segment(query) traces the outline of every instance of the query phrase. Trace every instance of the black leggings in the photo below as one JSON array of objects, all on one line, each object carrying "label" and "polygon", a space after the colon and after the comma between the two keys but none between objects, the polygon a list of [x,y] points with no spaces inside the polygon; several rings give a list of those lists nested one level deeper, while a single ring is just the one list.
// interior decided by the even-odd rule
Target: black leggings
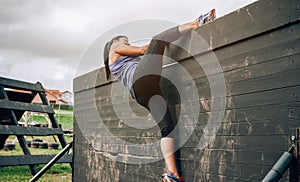
[{"label": "black leggings", "polygon": [[137,102],[141,105],[148,109],[155,120],[158,124],[161,131],[161,137],[172,137],[171,134],[175,126],[175,125],[172,119],[171,113],[166,103],[163,95],[161,91],[159,83],[160,83],[162,68],[163,56],[165,48],[169,43],[178,39],[182,35],[179,31],[178,26],[167,30],[153,37],[146,52],[138,65],[133,77],[134,81],[133,88]]}]

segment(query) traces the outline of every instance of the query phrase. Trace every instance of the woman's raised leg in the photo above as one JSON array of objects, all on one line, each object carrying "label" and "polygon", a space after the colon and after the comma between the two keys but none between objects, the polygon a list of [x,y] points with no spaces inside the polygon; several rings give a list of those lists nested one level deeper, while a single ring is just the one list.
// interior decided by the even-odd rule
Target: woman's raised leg
[{"label": "woman's raised leg", "polygon": [[167,30],[153,37],[145,54],[138,66],[135,72],[133,88],[138,102],[145,107],[150,111],[153,117],[158,123],[161,130],[162,137],[161,142],[161,149],[164,159],[165,159],[166,169],[176,177],[178,178],[179,176],[176,164],[174,144],[174,139],[171,133],[174,128],[174,123],[172,119],[171,114],[168,108],[165,103],[161,102],[161,99],[153,99],[155,95],[164,98],[161,92],[159,85],[162,68],[163,55],[166,45],[173,41],[177,40],[180,36],[198,26],[198,18],[195,21],[178,26]]}]

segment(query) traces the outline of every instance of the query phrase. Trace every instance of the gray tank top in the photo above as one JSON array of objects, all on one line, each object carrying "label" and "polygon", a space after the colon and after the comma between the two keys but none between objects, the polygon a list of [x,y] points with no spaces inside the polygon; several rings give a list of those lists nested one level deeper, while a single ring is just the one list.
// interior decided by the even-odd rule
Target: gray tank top
[{"label": "gray tank top", "polygon": [[136,100],[135,96],[132,85],[133,85],[133,76],[136,69],[137,65],[140,61],[141,57],[134,57],[126,56],[122,56],[116,60],[113,64],[109,65],[109,66],[111,72],[118,80],[122,82],[124,86],[128,88],[129,91],[132,98]]}]

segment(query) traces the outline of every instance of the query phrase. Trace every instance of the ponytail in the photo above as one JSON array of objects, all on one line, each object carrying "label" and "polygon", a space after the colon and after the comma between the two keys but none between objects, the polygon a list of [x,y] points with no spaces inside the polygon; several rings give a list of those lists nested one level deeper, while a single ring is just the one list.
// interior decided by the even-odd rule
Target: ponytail
[{"label": "ponytail", "polygon": [[110,41],[106,43],[104,47],[103,54],[104,61],[106,74],[106,79],[109,80],[110,78],[111,72],[109,66],[109,55],[111,46],[114,40],[118,40],[118,39],[123,37],[128,38],[125,36],[117,36],[115,37]]},{"label": "ponytail", "polygon": [[112,42],[113,41],[110,41],[106,43],[104,49],[103,53],[105,68],[106,74],[106,76],[107,82],[110,78],[110,72],[111,74],[109,67],[109,55],[110,49]]}]

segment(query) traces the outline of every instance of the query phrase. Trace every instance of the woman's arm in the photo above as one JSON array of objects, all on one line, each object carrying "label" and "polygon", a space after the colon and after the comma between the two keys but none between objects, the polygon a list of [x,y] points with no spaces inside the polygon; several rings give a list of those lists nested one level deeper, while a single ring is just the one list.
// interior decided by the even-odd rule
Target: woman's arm
[{"label": "woman's arm", "polygon": [[146,51],[148,47],[148,45],[145,45],[141,47],[133,46],[128,45],[130,44],[123,44],[121,45],[112,45],[110,54],[109,59],[109,64],[113,64],[120,56],[138,56],[143,55]]},{"label": "woman's arm", "polygon": [[148,47],[148,45],[142,46],[142,47],[126,45],[122,45],[120,46],[114,50],[114,52],[120,55],[125,56],[139,56],[144,54]]}]

